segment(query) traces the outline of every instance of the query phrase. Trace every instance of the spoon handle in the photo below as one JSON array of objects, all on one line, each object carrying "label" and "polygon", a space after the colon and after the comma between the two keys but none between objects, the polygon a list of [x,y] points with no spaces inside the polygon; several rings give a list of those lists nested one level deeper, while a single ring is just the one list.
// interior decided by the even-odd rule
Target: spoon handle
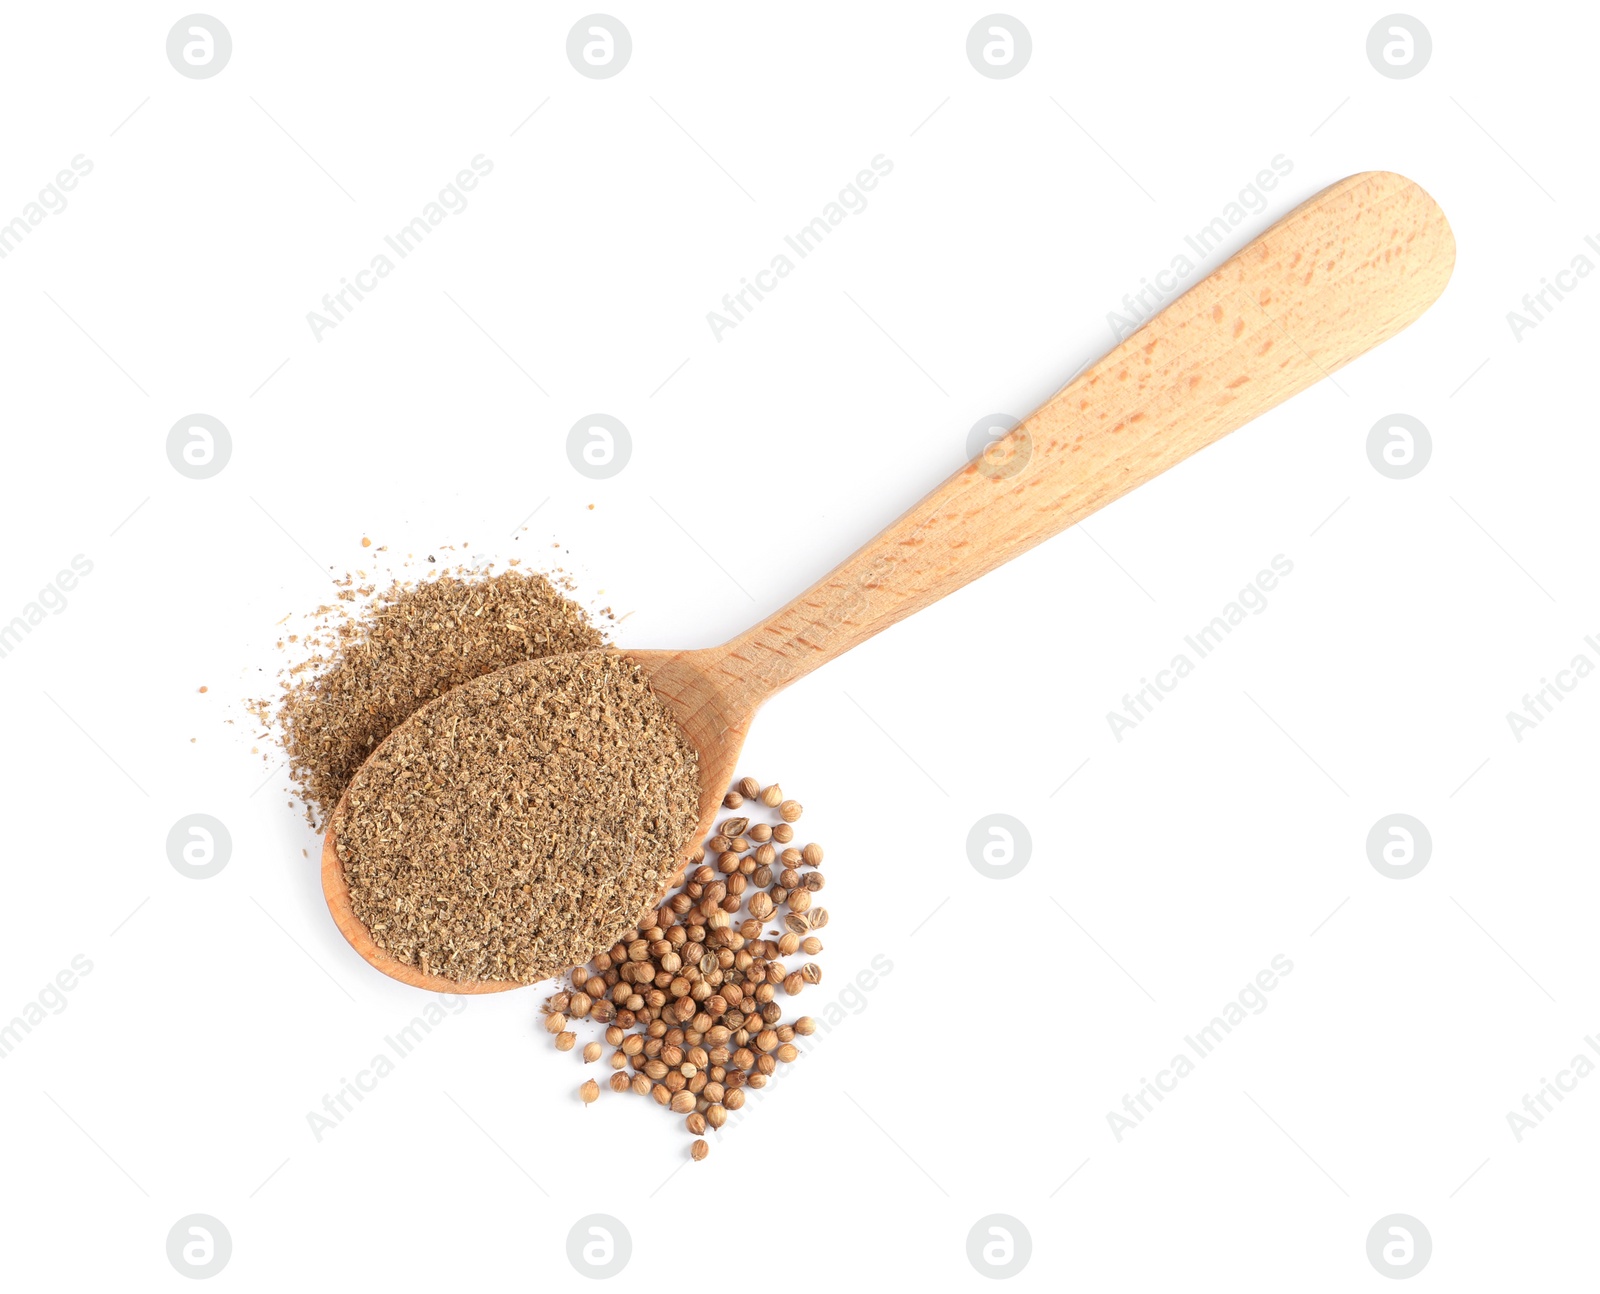
[{"label": "spoon handle", "polygon": [[1335,371],[1413,322],[1443,291],[1454,265],[1454,240],[1442,211],[1420,186],[1394,173],[1368,172],[1337,182],[1301,205],[1080,374],[1048,402],[793,602],[718,650],[720,675],[753,711],[766,696],[900,620],[1051,537]]}]

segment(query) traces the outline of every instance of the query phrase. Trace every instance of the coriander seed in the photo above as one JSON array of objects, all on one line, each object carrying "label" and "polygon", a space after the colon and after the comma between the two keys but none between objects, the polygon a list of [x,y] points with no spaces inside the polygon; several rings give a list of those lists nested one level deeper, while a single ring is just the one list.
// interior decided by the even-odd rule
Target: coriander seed
[{"label": "coriander seed", "polygon": [[595,1080],[591,1079],[584,1082],[579,1089],[579,1096],[585,1104],[591,1104],[598,1099],[600,1092],[599,1084]]},{"label": "coriander seed", "polygon": [[697,1162],[702,1161],[709,1155],[709,1147],[706,1141],[702,1139],[697,1139],[692,1143],[690,1153],[693,1160]]},{"label": "coriander seed", "polygon": [[[611,1050],[609,1083],[615,1091],[645,1094],[683,1118],[688,1132],[697,1135],[724,1126],[730,1112],[745,1107],[747,1090],[764,1088],[779,1067],[799,1059],[798,1039],[818,1032],[817,1021],[807,1015],[785,1024],[779,994],[794,995],[821,981],[821,968],[813,961],[786,967],[784,958],[820,951],[821,943],[811,932],[827,922],[826,911],[813,906],[812,894],[825,883],[814,868],[823,858],[820,845],[789,846],[794,832],[787,822],[772,826],[740,816],[726,817],[689,865],[675,893],[658,896],[629,929],[615,931],[614,942],[568,974],[571,989],[545,1000],[545,1012],[562,1017],[558,1046],[571,1050],[577,1035],[566,1026],[588,1018],[597,1022]],[[724,801],[731,810],[759,801],[767,809],[800,808],[773,785],[773,804],[737,785]],[[585,1063],[595,1062],[608,1051],[596,1040],[581,1045]]]}]

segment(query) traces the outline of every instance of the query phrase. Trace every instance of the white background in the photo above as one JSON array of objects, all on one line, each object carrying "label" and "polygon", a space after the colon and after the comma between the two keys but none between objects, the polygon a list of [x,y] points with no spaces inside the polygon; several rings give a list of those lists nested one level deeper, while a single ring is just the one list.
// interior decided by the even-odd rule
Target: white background
[{"label": "white background", "polygon": [[[817,1287],[892,1272],[910,1288],[982,1288],[964,1237],[984,1214],[1021,1219],[1034,1247],[1015,1288],[1386,1289],[1364,1252],[1372,1223],[1398,1211],[1422,1220],[1435,1248],[1418,1286],[1496,1291],[1589,1280],[1600,1075],[1588,1079],[1519,1143],[1505,1117],[1596,1035],[1593,680],[1519,744],[1504,718],[1600,631],[1592,564],[1594,279],[1517,342],[1505,315],[1600,234],[1587,60],[1600,20],[1576,6],[1428,6],[1433,61],[1414,80],[1385,80],[1365,57],[1374,6],[1019,5],[1033,59],[1011,80],[978,76],[964,45],[983,8],[950,4],[618,5],[634,54],[615,79],[583,79],[565,57],[572,5],[224,6],[233,59],[213,80],[184,79],[164,56],[177,8],[13,6],[0,53],[0,218],[11,218],[80,153],[94,170],[0,265],[7,463],[0,621],[81,553],[95,569],[0,665],[10,846],[0,956],[0,1020],[83,953],[94,969],[1,1064],[3,1280],[10,1289],[179,1288],[164,1242],[183,1214],[221,1218],[235,1246],[215,1288],[280,1289],[286,1282],[500,1289],[589,1287],[566,1262],[567,1229],[589,1212],[622,1219],[635,1248],[617,1289],[765,1268]],[[275,621],[327,598],[329,575],[363,567],[362,536],[419,556],[451,542],[483,560],[560,561],[636,647],[711,645],[773,611],[959,464],[977,418],[1027,412],[1113,341],[1105,316],[1280,153],[1294,169],[1230,247],[1348,172],[1394,168],[1423,183],[1451,218],[1460,258],[1442,303],[1385,347],[1130,497],[795,686],[762,713],[745,764],[807,803],[801,834],[829,849],[825,1006],[880,953],[893,972],[727,1135],[687,1168],[679,1122],[635,1096],[577,1104],[581,1066],[536,1030],[537,990],[471,1000],[320,1144],[305,1117],[424,1004],[348,950],[323,908],[310,835],[239,706],[273,685]],[[1120,744],[1104,717],[1279,552],[1295,569],[1247,624]],[[868,203],[720,342],[704,317],[879,153],[894,163]],[[320,342],[305,317],[479,153],[494,170],[414,255]],[[1295,968],[1248,1021],[1120,1143],[1106,1118],[1279,953]],[[568,427],[598,410],[631,429],[633,460],[614,480],[586,481],[566,461]],[[234,854],[214,880],[184,878],[166,860],[167,829],[194,811],[227,823]],[[971,824],[998,811],[1028,824],[1034,854],[1014,880],[979,876],[965,854]],[[1414,879],[1381,877],[1365,856],[1368,828],[1394,811],[1427,823],[1434,855]],[[194,482],[167,464],[167,430],[195,411],[222,419],[234,449],[222,474]],[[1421,418],[1435,445],[1425,471],[1394,482],[1368,464],[1367,431],[1395,411]]]}]

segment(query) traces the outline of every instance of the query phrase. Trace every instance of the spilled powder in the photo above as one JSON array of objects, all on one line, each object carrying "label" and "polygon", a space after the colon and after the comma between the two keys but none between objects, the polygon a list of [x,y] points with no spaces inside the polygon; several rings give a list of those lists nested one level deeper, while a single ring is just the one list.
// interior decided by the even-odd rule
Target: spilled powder
[{"label": "spilled powder", "polygon": [[530,661],[466,682],[415,713],[355,775],[333,824],[353,909],[380,948],[403,963],[445,978],[534,982],[582,962],[635,927],[686,853],[698,816],[698,759],[636,665],[615,653],[592,652]]},{"label": "spilled powder", "polygon": [[563,596],[544,576],[515,570],[492,574],[459,570],[420,582],[396,580],[381,594],[347,580],[338,597],[347,603],[370,599],[356,608],[323,607],[321,626],[301,644],[290,634],[289,643],[322,650],[293,669],[273,716],[270,702],[257,705],[258,718],[276,718],[288,759],[290,774],[313,826],[324,827],[362,760],[410,714],[451,688],[495,670],[529,660],[600,647],[606,641],[578,604]]}]

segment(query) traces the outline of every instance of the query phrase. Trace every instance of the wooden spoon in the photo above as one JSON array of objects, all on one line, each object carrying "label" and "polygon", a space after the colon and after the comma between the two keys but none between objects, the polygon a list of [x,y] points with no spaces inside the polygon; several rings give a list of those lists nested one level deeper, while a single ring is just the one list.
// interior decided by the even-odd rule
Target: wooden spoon
[{"label": "wooden spoon", "polygon": [[[1293,211],[1083,372],[1034,413],[792,603],[720,647],[686,651],[630,651],[700,756],[701,818],[694,845],[707,836],[733,775],[750,722],[766,699],[815,668],[1075,523],[1350,362],[1416,320],[1442,293],[1454,265],[1454,239],[1441,209],[1417,184],[1394,173],[1368,172],[1336,182]],[[323,854],[323,884],[330,908],[345,937],[373,966],[409,984],[445,993],[493,992],[520,986],[502,981],[456,981],[422,973],[379,950],[352,910],[330,825]]]}]

